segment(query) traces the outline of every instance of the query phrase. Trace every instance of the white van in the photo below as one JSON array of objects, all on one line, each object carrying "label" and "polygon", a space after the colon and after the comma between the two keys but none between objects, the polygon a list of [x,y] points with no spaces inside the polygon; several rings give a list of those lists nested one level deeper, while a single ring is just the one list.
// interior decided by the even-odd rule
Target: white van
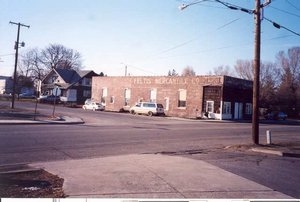
[{"label": "white van", "polygon": [[141,102],[139,103],[138,103],[134,106],[129,109],[131,110],[129,110],[131,114],[145,114],[149,116],[156,115],[165,115],[163,106],[164,105],[155,103],[147,102]]}]

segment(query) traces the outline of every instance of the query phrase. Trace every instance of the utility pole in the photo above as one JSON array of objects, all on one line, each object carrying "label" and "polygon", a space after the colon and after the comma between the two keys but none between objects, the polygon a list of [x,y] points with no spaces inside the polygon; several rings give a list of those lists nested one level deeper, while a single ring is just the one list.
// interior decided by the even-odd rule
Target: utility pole
[{"label": "utility pole", "polygon": [[[14,47],[16,51],[15,54],[15,62],[13,83],[13,90],[12,99],[11,108],[14,109],[15,96],[16,90],[17,71],[18,54],[19,44],[20,27],[23,26],[29,28],[30,28],[30,26],[19,23],[11,22],[11,21],[8,23],[13,24],[18,26],[17,37],[17,42],[16,40],[15,45]],[[24,46],[24,43],[21,44]]]},{"label": "utility pole", "polygon": [[259,144],[259,90],[260,60],[260,56],[261,36],[261,7],[260,0],[256,0],[255,5],[254,19],[255,21],[255,28],[254,49],[254,68],[253,89],[253,100],[252,131],[252,135],[253,143],[255,144]]},{"label": "utility pole", "polygon": [[260,56],[261,42],[261,9],[271,3],[271,0],[266,0],[262,5],[260,1],[261,0],[255,0],[255,8],[254,13],[255,27],[254,48],[254,68],[253,89],[253,97],[252,128],[252,139],[254,144],[259,144],[259,104],[260,84],[260,64],[261,60]]},{"label": "utility pole", "polygon": [[[224,2],[220,0],[214,0],[214,1],[223,5],[230,9],[243,11],[249,14],[254,14],[255,26],[254,52],[254,70],[253,87],[253,91],[252,124],[252,135],[253,143],[255,144],[259,144],[259,97],[260,85],[259,87],[260,81],[260,58],[261,36],[261,11],[264,7],[269,5],[270,4],[272,0],[264,0],[264,4],[261,4],[261,0],[255,0],[255,9],[251,10],[237,6]],[[180,6],[179,9],[182,10],[190,6],[207,0],[198,0],[200,1],[196,1],[193,3],[189,4]],[[276,28],[280,27],[278,24]],[[273,25],[275,26],[274,23],[273,21]]]}]

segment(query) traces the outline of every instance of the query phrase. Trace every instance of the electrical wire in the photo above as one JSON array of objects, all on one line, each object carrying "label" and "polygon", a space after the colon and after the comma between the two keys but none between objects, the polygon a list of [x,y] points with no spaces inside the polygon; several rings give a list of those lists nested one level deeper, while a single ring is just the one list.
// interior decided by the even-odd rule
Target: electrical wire
[{"label": "electrical wire", "polygon": [[[155,55],[158,55],[169,52],[173,50],[177,49],[190,43],[199,39],[199,37],[192,39],[179,44],[167,49],[162,51]],[[218,31],[224,28],[237,21],[241,19],[239,18],[235,18],[237,19],[232,20],[227,23],[224,24],[217,28],[216,29],[215,31]]]},{"label": "electrical wire", "polygon": [[297,7],[288,0],[286,0],[286,2],[296,9],[299,10],[300,10],[300,8]]},{"label": "electrical wire", "polygon": [[273,24],[273,26],[279,29],[283,28],[284,29],[298,36],[300,36],[300,34],[290,29],[275,22],[265,17],[262,18],[269,22]]},{"label": "electrical wire", "polygon": [[[192,39],[179,44],[167,49],[162,51],[158,53],[153,56],[149,56],[152,57],[159,57],[160,59],[167,58],[169,57],[160,57],[158,56],[168,52],[172,51],[188,44],[194,41],[198,40],[199,37],[196,38]],[[239,20],[240,20],[240,18],[236,18],[236,19],[230,21],[220,26],[213,31],[212,32],[221,30],[222,29]],[[156,75],[158,74],[149,71],[142,68],[139,68],[129,64],[127,64],[121,63],[127,66],[144,72],[154,74],[152,75]],[[222,48],[217,48],[220,49],[229,48],[227,47],[220,47]],[[200,52],[204,52],[206,51],[202,51]],[[170,57],[174,57],[176,56],[172,56]],[[208,50],[211,51],[213,50]]]},{"label": "electrical wire", "polygon": [[253,14],[254,12],[254,10],[249,9],[238,6],[230,3],[218,0],[215,0],[215,2],[217,2],[221,4],[230,9],[235,10],[239,10],[245,12],[249,14]]},{"label": "electrical wire", "polygon": [[151,75],[156,75],[158,74],[144,69],[142,68],[137,67],[126,63],[127,64],[123,63],[125,65],[128,67],[130,67],[138,70],[143,72],[153,74]]},{"label": "electrical wire", "polygon": [[282,12],[296,17],[300,18],[300,15],[293,13],[290,12],[285,10],[281,9],[271,6],[269,6],[269,7]]}]

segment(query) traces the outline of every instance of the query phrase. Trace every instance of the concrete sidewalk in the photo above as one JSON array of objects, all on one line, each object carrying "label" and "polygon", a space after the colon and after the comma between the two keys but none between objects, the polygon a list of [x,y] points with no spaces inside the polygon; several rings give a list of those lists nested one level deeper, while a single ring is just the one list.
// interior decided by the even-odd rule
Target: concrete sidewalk
[{"label": "concrete sidewalk", "polygon": [[129,155],[78,160],[70,160],[30,164],[35,168],[42,168],[51,173],[57,175],[65,180],[63,187],[66,195],[70,197],[87,197],[110,198],[224,198],[255,199],[259,198],[270,199],[289,199],[291,197],[219,168],[203,161],[190,159],[182,157],[147,154],[141,155]]},{"label": "concrete sidewalk", "polygon": [[13,124],[11,125],[20,124],[83,124],[84,122],[81,118],[65,116],[60,116],[62,117],[57,117],[53,118],[45,117],[42,118],[38,117],[35,121],[33,118],[29,119],[8,119],[6,120],[0,119],[0,125],[6,125]]}]

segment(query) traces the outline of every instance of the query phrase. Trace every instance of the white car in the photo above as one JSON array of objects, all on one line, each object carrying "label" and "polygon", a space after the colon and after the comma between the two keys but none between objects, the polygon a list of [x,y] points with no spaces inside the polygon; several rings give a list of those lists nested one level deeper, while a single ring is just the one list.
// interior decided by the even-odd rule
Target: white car
[{"label": "white car", "polygon": [[93,101],[88,101],[88,102],[86,101],[84,105],[81,107],[85,110],[91,110],[95,111],[99,110],[100,111],[104,111],[105,107],[101,104]]},{"label": "white car", "polygon": [[147,102],[141,102],[139,103],[138,103],[134,106],[129,109],[131,110],[129,110],[131,114],[145,114],[149,116],[156,115],[165,115],[163,106],[164,105],[155,103]]}]

